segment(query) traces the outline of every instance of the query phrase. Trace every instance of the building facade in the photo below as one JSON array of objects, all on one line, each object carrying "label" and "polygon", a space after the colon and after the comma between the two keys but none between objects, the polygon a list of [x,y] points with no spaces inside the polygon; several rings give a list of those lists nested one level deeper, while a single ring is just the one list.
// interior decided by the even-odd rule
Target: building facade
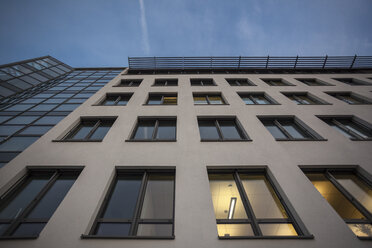
[{"label": "building facade", "polygon": [[[370,57],[268,58],[130,58],[128,68],[74,68],[43,83],[28,87],[8,95],[2,94],[0,155],[3,166],[0,170],[0,246],[8,247],[177,247],[370,247],[372,235],[372,66]],[[9,90],[8,82],[3,81],[4,87]]]}]

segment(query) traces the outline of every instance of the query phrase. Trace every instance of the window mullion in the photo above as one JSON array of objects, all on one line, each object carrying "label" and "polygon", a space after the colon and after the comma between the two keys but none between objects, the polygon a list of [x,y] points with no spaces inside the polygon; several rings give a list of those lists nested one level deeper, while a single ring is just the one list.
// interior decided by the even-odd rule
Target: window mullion
[{"label": "window mullion", "polygon": [[242,199],[243,205],[248,216],[251,222],[251,225],[255,236],[262,236],[262,233],[260,229],[255,215],[253,211],[253,209],[246,194],[245,190],[238,173],[236,170],[233,174],[235,182],[236,182],[238,190]]},{"label": "window mullion", "polygon": [[156,139],[157,131],[158,133],[159,120],[157,119],[155,123],[154,131],[153,132],[152,136],[152,140],[155,140]]},{"label": "window mullion", "polygon": [[295,95],[292,95],[293,98],[300,104],[305,104],[301,101],[303,100],[299,98]]},{"label": "window mullion", "polygon": [[281,131],[286,135],[288,139],[293,140],[293,138],[282,126],[279,122],[279,121],[275,119],[274,122],[274,123],[280,130]]},{"label": "window mullion", "polygon": [[353,197],[353,195],[348,192],[337,180],[327,169],[326,173],[326,176],[337,189],[354,205],[361,213],[371,221],[372,221],[372,215],[357,199]]},{"label": "window mullion", "polygon": [[120,100],[121,100],[121,96],[118,96],[114,103],[114,105],[117,105]]},{"label": "window mullion", "polygon": [[161,103],[163,106],[164,102],[164,95],[162,95],[161,98]]},{"label": "window mullion", "polygon": [[7,229],[8,230],[4,232],[3,236],[9,236],[12,234],[22,221],[33,209],[39,202],[45,194],[47,192],[57,179],[59,175],[58,171],[56,171],[51,177],[46,184],[36,196],[21,213],[17,218],[13,220]]},{"label": "window mullion", "polygon": [[95,125],[94,125],[90,131],[84,139],[85,140],[89,140],[90,138],[99,126],[101,124],[101,120],[98,120]]},{"label": "window mullion", "polygon": [[363,140],[364,138],[358,134],[346,127],[341,123],[335,119],[332,119],[332,122],[339,127],[339,128],[358,139]]},{"label": "window mullion", "polygon": [[223,140],[224,140],[224,137],[221,129],[217,119],[215,121],[215,126],[217,129],[219,136],[220,134],[220,139]]},{"label": "window mullion", "polygon": [[205,95],[206,101],[207,99],[207,104],[210,105],[210,103],[208,95]]},{"label": "window mullion", "polygon": [[129,233],[130,236],[136,236],[138,228],[138,224],[140,217],[143,204],[146,191],[146,188],[148,180],[148,173],[145,171],[143,175],[143,176],[139,192],[140,192],[138,198],[135,209],[134,217],[132,221],[131,227]]},{"label": "window mullion", "polygon": [[258,105],[257,101],[254,99],[252,95],[248,95],[249,99],[255,104]]}]

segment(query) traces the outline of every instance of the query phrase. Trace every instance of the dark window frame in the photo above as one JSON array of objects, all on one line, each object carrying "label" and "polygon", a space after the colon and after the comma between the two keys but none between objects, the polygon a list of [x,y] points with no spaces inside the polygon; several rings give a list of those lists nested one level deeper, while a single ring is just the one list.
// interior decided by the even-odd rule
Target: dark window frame
[{"label": "dark window frame", "polygon": [[[176,92],[163,92],[165,93],[159,92],[149,92],[148,96],[144,105],[149,106],[157,106],[161,105],[172,106],[177,106],[178,104],[178,93]],[[176,97],[177,99],[177,103],[175,104],[164,104],[164,97]],[[150,98],[153,96],[161,96],[161,103],[157,104],[149,104]]]},{"label": "dark window frame", "polygon": [[[314,237],[307,229],[303,223],[279,184],[267,166],[250,166],[250,168],[239,166],[235,167],[207,166],[207,174],[232,174],[245,210],[248,218],[246,219],[216,219],[216,224],[250,224],[255,236],[218,236],[218,238],[222,240],[239,239],[313,239]],[[271,186],[287,214],[288,218],[284,219],[270,218],[256,218],[253,209],[240,178],[239,174],[259,175],[263,175]],[[259,225],[264,223],[267,224],[273,224],[288,223],[292,224],[298,235],[296,236],[264,236],[261,231]]]},{"label": "dark window frame", "polygon": [[[32,176],[39,175],[52,174],[48,181],[41,189],[36,195],[32,201],[27,205],[17,218],[13,219],[0,219],[0,223],[10,223],[9,227],[5,231],[3,236],[0,236],[0,240],[13,239],[34,239],[38,238],[39,234],[34,236],[12,236],[12,233],[18,228],[20,224],[25,223],[43,223],[47,224],[52,217],[55,211],[53,213],[50,218],[36,219],[27,219],[27,217],[43,198],[45,195],[54,184],[61,175],[72,175],[76,176],[75,182],[76,181],[84,167],[82,166],[26,166],[26,173],[11,186],[0,198],[0,206],[9,203],[9,201],[16,192],[23,187],[23,186]],[[64,196],[61,202],[57,207],[58,208],[66,196]],[[40,231],[42,232],[45,227]]]},{"label": "dark window frame", "polygon": [[[334,86],[334,85],[327,82],[325,82],[316,78],[296,78],[294,79],[308,86]],[[314,85],[303,82],[305,81],[311,81],[317,83]]]},{"label": "dark window frame", "polygon": [[[255,84],[250,80],[246,78],[225,78],[225,79],[228,83],[228,84],[233,87],[244,86],[242,87],[247,86],[258,86]],[[244,82],[243,84],[241,83]]]},{"label": "dark window frame", "polygon": [[371,141],[372,137],[368,138],[363,138],[362,136],[346,127],[345,126],[344,124],[340,123],[340,120],[346,120],[350,121],[358,126],[360,126],[365,129],[367,129],[367,131],[372,133],[372,124],[368,123],[368,122],[353,115],[318,115],[316,116],[328,125],[327,121],[330,121],[339,128],[350,135],[354,137],[353,138],[349,138],[344,135],[347,138],[353,141]]},{"label": "dark window frame", "polygon": [[[150,167],[144,166],[135,167],[127,166],[115,166],[115,174],[109,185],[109,187],[105,193],[105,197],[94,220],[93,224],[87,235],[83,234],[82,233],[81,238],[86,239],[158,239],[174,239],[175,237],[174,231],[175,227],[175,215],[176,171],[175,167],[169,166],[154,166]],[[173,219],[141,219],[140,216],[144,201],[148,179],[148,174],[174,174],[173,193]],[[134,215],[132,219],[108,219],[100,218],[105,210],[106,207],[117,181],[118,176],[123,175],[137,175],[142,173],[142,179],[136,206],[134,211]],[[113,236],[95,235],[99,223],[131,223],[130,236]],[[172,224],[172,236],[138,236],[134,235],[137,231],[138,225],[143,223],[150,224]]]},{"label": "dark window frame", "polygon": [[139,87],[141,84],[143,80],[144,79],[121,79],[118,84],[113,87]]},{"label": "dark window frame", "polygon": [[[288,98],[293,102],[294,102],[298,105],[331,105],[331,104],[320,98],[308,92],[281,92],[282,94]],[[298,96],[304,96],[314,103],[303,103],[303,100]],[[293,99],[290,98],[292,97]]]},{"label": "dark window frame", "polygon": [[[229,105],[221,92],[193,92],[193,97],[194,105],[214,105],[212,106],[217,105],[215,106],[222,105]],[[214,96],[219,96],[221,99],[222,103],[220,104],[211,104],[209,98]],[[194,97],[205,97],[207,102],[206,104],[199,104],[195,103]]]},{"label": "dark window frame", "polygon": [[[354,175],[369,186],[372,189],[372,176],[368,172],[357,165],[351,166],[339,166],[335,165],[331,166],[320,166],[302,165],[298,166],[306,176],[307,173],[316,173],[323,174],[338,191],[359,211],[367,218],[366,220],[352,219],[342,219],[347,224],[360,224],[358,223],[367,224],[372,224],[372,214],[346,189],[339,183],[332,173],[344,173],[348,175]],[[363,237],[353,234],[357,237],[362,240],[372,240],[372,236],[370,237]],[[334,208],[328,203],[332,209]],[[318,192],[321,196],[323,195]],[[308,178],[309,182],[311,180]],[[338,217],[342,218],[341,216]]]},{"label": "dark window frame", "polygon": [[[291,83],[287,81],[282,78],[261,78],[259,79],[267,84],[267,85],[272,86],[280,87],[289,86],[296,86],[296,85]],[[271,82],[277,82],[275,81],[279,81],[284,85],[274,85],[276,84]]]},{"label": "dark window frame", "polygon": [[[125,106],[128,104],[123,105],[118,105],[119,101],[124,97],[128,98],[128,100],[127,102],[129,103],[130,100],[133,95],[133,92],[129,92],[127,93],[106,93],[106,94],[103,99],[97,102],[99,103],[92,105],[95,106]],[[106,105],[104,104],[105,102],[109,97],[116,97],[116,99],[113,105]]]},{"label": "dark window frame", "polygon": [[[110,128],[113,126],[117,118],[118,117],[80,117],[80,118],[79,122],[72,127],[68,132],[59,139],[58,140],[54,140],[52,141],[61,142],[102,142],[104,138],[100,139],[90,139],[90,138],[101,125],[106,123],[111,124]],[[80,130],[80,127],[85,127],[81,125],[85,122],[93,122],[95,123],[91,129],[85,137],[86,138],[80,139],[73,139],[74,135]],[[106,136],[109,131],[104,135]]]},{"label": "dark window frame", "polygon": [[[258,115],[257,117],[276,141],[326,141],[326,139],[325,139],[316,132],[297,117],[296,116],[288,115],[290,116],[285,115],[279,116],[264,116]],[[295,125],[304,133],[309,137],[307,138],[294,138],[288,131],[283,128],[281,123],[279,122],[282,121],[289,121]],[[267,128],[264,123],[266,121],[271,121],[281,132],[287,138],[275,138]]]},{"label": "dark window frame", "polygon": [[[237,92],[237,93],[245,104],[246,105],[280,105],[280,104],[265,92]],[[263,96],[269,103],[270,104],[260,104],[251,96],[255,96],[253,95],[259,96]],[[244,102],[243,97],[247,97],[255,104],[248,104]]]},{"label": "dark window frame", "polygon": [[[130,138],[125,141],[128,142],[177,142],[177,117],[175,116],[142,116],[138,117],[129,137]],[[175,121],[175,139],[156,139],[156,137],[158,130],[159,125],[159,121]],[[139,125],[141,121],[155,121],[154,128],[151,139],[136,139],[134,138],[137,132]]]},{"label": "dark window frame", "polygon": [[[217,86],[217,85],[214,79],[212,78],[190,78],[190,85],[192,86]],[[204,85],[203,80],[206,81],[206,84]],[[198,83],[200,80],[200,84]]]},{"label": "dark window frame", "polygon": [[[361,95],[350,91],[333,91],[331,92],[329,91],[325,93],[341,101],[351,105],[368,105],[372,104],[372,100],[367,97]],[[358,103],[351,103],[347,101],[349,100],[344,99],[345,95],[347,97],[353,98],[353,100],[360,102]]]},{"label": "dark window frame", "polygon": [[[200,135],[199,122],[200,121],[214,121],[214,124],[217,130],[219,137],[218,139],[204,139],[200,136],[200,141],[203,142],[237,142],[252,141],[240,122],[236,116],[197,116],[197,120],[199,132],[199,136]],[[238,132],[242,138],[240,139],[225,139],[223,135],[223,133],[218,122],[219,121],[226,121],[224,120],[230,121],[234,121],[235,126]]]},{"label": "dark window frame", "polygon": [[[178,78],[158,78],[154,80],[154,84],[151,86],[156,87],[171,87],[178,86]],[[170,84],[172,85],[168,85],[168,82],[172,83]],[[164,85],[160,84],[164,82]]]},{"label": "dark window frame", "polygon": [[331,78],[334,80],[350,86],[372,86],[372,84],[370,83],[356,78],[346,77],[341,78],[335,77],[336,78]]}]

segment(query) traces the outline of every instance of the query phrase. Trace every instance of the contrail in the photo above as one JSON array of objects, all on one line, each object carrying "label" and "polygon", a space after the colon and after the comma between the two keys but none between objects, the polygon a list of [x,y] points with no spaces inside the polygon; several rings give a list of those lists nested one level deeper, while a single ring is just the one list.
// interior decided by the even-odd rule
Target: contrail
[{"label": "contrail", "polygon": [[139,0],[141,15],[141,26],[143,35],[142,39],[143,43],[143,47],[146,54],[149,54],[150,50],[150,48],[148,36],[147,25],[145,11],[145,7],[144,2],[143,0]]}]

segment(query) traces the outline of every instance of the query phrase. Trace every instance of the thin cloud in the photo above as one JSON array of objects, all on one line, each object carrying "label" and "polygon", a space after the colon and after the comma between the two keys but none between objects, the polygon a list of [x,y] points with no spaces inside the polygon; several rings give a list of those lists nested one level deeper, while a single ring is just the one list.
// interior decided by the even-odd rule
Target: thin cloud
[{"label": "thin cloud", "polygon": [[143,48],[146,54],[149,54],[150,50],[150,46],[149,43],[147,25],[145,11],[145,7],[144,2],[143,0],[139,0],[141,16],[141,22],[142,36]]}]

